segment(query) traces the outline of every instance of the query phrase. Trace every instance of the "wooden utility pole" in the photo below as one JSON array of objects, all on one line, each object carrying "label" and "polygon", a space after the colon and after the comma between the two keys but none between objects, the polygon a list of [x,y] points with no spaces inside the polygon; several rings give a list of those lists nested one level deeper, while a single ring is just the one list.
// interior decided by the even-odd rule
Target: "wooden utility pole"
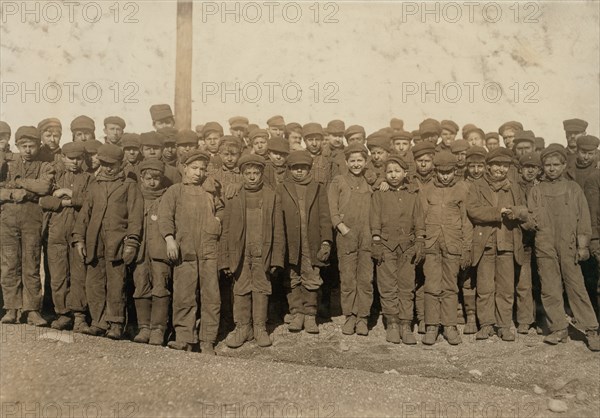
[{"label": "wooden utility pole", "polygon": [[175,115],[177,129],[191,129],[191,108],[192,68],[193,16],[193,4],[191,0],[178,0],[177,5],[177,32],[176,55],[175,96],[174,103],[175,107],[174,111]]}]

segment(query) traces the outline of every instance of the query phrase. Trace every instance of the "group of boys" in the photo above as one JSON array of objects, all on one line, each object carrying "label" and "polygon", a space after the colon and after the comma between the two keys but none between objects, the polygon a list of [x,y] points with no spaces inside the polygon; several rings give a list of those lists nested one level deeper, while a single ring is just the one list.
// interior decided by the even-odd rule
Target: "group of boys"
[{"label": "group of boys", "polygon": [[[369,317],[382,311],[388,342],[415,345],[414,323],[424,345],[436,344],[440,330],[450,345],[462,343],[458,324],[464,324],[463,332],[483,341],[496,333],[503,341],[514,341],[513,319],[520,334],[547,327],[546,343],[566,342],[568,326],[563,289],[568,297],[567,310],[578,328],[585,332],[589,349],[600,351],[597,316],[600,196],[599,139],[586,133],[587,123],[579,118],[563,121],[568,146],[549,144],[516,121],[507,122],[490,134],[470,123],[462,127],[462,139],[456,139],[460,127],[451,120],[424,119],[417,131],[405,132],[403,121],[394,117],[389,126],[367,136],[364,127],[333,120],[324,128],[318,123],[286,123],[281,115],[271,117],[265,130],[241,116],[229,118],[229,136],[217,121],[177,131],[170,105],[160,104],[149,108],[154,130],[140,134],[125,133],[126,122],[116,115],[104,119],[104,141],[95,140],[95,122],[83,114],[70,123],[73,141],[60,146],[63,125],[53,117],[15,131],[18,154],[10,151],[11,128],[0,121],[1,286],[5,312],[1,323],[17,323],[25,313],[28,324],[45,326],[40,265],[42,253],[55,316],[51,327],[121,340],[128,324],[136,323],[134,341],[178,349],[212,354],[221,328],[230,317],[235,325],[224,341],[232,349],[254,339],[260,348],[273,344],[265,324],[282,314],[290,332],[318,333],[317,312],[328,314],[333,288],[338,281],[344,334],[369,335]],[[125,290],[133,283],[132,296]]]}]

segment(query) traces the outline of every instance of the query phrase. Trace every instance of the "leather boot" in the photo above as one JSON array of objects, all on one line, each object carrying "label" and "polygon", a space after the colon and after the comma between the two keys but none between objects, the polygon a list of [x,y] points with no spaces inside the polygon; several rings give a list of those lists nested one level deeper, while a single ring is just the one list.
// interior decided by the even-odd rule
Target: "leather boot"
[{"label": "leather boot", "polygon": [[151,329],[161,328],[166,331],[168,320],[170,303],[171,301],[169,296],[163,297],[156,297],[156,296],[152,298],[150,321],[150,325]]},{"label": "leather boot", "polygon": [[165,332],[166,328],[163,328],[160,326],[151,329],[148,343],[151,345],[161,346],[164,344],[164,340]]},{"label": "leather boot", "polygon": [[503,341],[510,342],[515,341],[515,335],[513,331],[508,327],[498,328],[498,335]]},{"label": "leather boot", "polygon": [[477,332],[476,316],[474,312],[469,312],[467,315],[467,320],[463,330],[463,334],[468,335],[472,334],[476,334]]},{"label": "leather boot", "polygon": [[586,332],[587,342],[588,348],[592,351],[600,351],[600,336],[599,336],[597,331],[593,330],[589,330]]},{"label": "leather boot", "polygon": [[81,333],[88,335],[95,336],[103,336],[105,335],[107,331],[106,330],[96,326],[92,325],[90,326],[86,326],[82,328]]},{"label": "leather boot", "polygon": [[402,340],[402,344],[403,343],[407,345],[415,345],[417,342],[412,330],[411,323],[412,322],[408,320],[406,321],[401,321],[400,324],[400,336]]},{"label": "leather boot", "polygon": [[200,349],[202,354],[208,355],[212,355],[212,356],[216,355],[215,351],[214,350],[214,342],[202,341],[200,343]]},{"label": "leather boot", "polygon": [[64,330],[70,328],[73,321],[70,315],[59,315],[57,319],[54,320],[51,324],[51,328],[58,330]]},{"label": "leather boot", "polygon": [[568,330],[566,329],[562,329],[564,330],[560,330],[553,332],[545,337],[544,337],[543,341],[548,344],[555,345],[559,343],[560,342],[566,343],[568,338]]},{"label": "leather boot", "polygon": [[267,347],[272,345],[271,340],[266,330],[266,324],[268,308],[268,295],[257,293],[252,293],[252,317],[254,325],[254,338],[258,346],[263,347]]},{"label": "leather boot", "polygon": [[494,330],[492,325],[485,325],[480,328],[480,329],[476,334],[476,339],[479,340],[485,340],[494,335]]},{"label": "leather boot", "polygon": [[462,341],[462,340],[456,326],[444,326],[444,336],[450,345],[457,345],[463,342]]},{"label": "leather boot", "polygon": [[138,332],[133,339],[134,342],[147,344],[149,342],[150,334],[150,328],[152,305],[152,300],[149,298],[138,298],[134,299],[137,318],[138,326]]},{"label": "leather boot", "polygon": [[356,328],[356,334],[359,335],[363,336],[367,336],[369,331],[368,328],[367,321],[367,317],[358,317],[356,321],[355,330]]},{"label": "leather boot", "polygon": [[244,344],[246,341],[250,341],[254,338],[251,318],[252,302],[253,297],[251,293],[246,295],[234,295],[233,308],[234,321],[236,325],[234,330],[228,334],[225,340],[226,345],[231,348],[237,348]]},{"label": "leather boot", "polygon": [[27,322],[29,325],[33,325],[39,327],[43,327],[48,326],[48,322],[42,317],[38,311],[33,310],[28,312],[27,318]]},{"label": "leather boot", "polygon": [[354,315],[348,315],[346,317],[344,325],[342,327],[342,333],[345,335],[353,335],[355,331],[356,321],[357,323],[357,317]]},{"label": "leather boot", "polygon": [[314,291],[306,289],[303,285],[302,288],[304,299],[304,328],[307,333],[314,334],[319,334],[319,329],[316,323],[317,306],[318,296],[318,291]]},{"label": "leather boot", "polygon": [[189,352],[193,351],[193,345],[188,343],[177,341],[169,341],[167,345],[168,348],[176,350],[187,351]]},{"label": "leather boot", "polygon": [[17,321],[17,310],[15,309],[8,309],[5,314],[0,321],[0,323],[7,324],[15,324]]},{"label": "leather boot", "polygon": [[528,334],[529,330],[531,326],[530,324],[519,324],[517,331],[520,334]]},{"label": "leather boot", "polygon": [[422,343],[426,345],[434,345],[437,339],[439,330],[439,326],[437,325],[427,325],[426,329],[426,333],[424,337],[422,339]]},{"label": "leather boot", "polygon": [[106,332],[106,337],[115,340],[119,340],[122,338],[123,332],[123,323],[111,322],[110,327],[107,333]]},{"label": "leather boot", "polygon": [[293,288],[288,296],[288,301],[290,308],[290,312],[292,313],[293,317],[288,327],[289,332],[299,332],[303,329],[304,323],[304,301],[302,287],[298,286]]},{"label": "leather boot", "polygon": [[73,332],[82,333],[83,331],[87,326],[87,324],[85,318],[85,314],[80,312],[75,312],[74,317]]},{"label": "leather boot", "polygon": [[384,315],[387,324],[386,333],[386,341],[391,343],[398,344],[401,342],[399,321],[397,317],[389,315]]}]

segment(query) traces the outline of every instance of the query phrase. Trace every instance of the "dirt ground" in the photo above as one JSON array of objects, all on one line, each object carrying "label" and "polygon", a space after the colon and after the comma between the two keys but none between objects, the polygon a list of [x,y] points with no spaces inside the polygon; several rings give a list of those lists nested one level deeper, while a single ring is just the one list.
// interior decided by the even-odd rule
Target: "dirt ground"
[{"label": "dirt ground", "polygon": [[142,417],[165,416],[238,417],[336,417],[359,416],[444,417],[540,417],[545,416],[600,417],[600,354],[589,352],[583,341],[583,335],[572,327],[569,342],[555,347],[546,345],[534,331],[512,343],[503,342],[496,337],[484,342],[476,341],[473,336],[463,336],[463,345],[451,346],[440,337],[436,345],[428,347],[418,343],[415,347],[385,343],[385,331],[380,321],[374,325],[368,337],[341,335],[342,316],[320,325],[321,334],[315,335],[289,333],[284,323],[272,331],[273,347],[262,349],[251,342],[236,350],[227,348],[222,341],[217,345],[215,358],[196,353],[178,352],[164,348],[21,325],[2,325],[0,339],[0,399],[3,417]]}]

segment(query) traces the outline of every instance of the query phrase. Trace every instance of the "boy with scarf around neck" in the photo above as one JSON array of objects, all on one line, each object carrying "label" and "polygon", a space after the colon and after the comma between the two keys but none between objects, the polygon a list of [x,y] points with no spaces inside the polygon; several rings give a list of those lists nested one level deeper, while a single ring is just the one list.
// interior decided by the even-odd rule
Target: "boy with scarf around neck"
[{"label": "boy with scarf around neck", "polygon": [[340,269],[341,289],[341,303],[342,311],[346,318],[341,331],[346,335],[351,335],[355,332],[359,335],[368,335],[367,321],[373,300],[373,265],[371,259],[371,236],[369,224],[369,215],[371,195],[372,191],[364,177],[364,172],[367,161],[367,149],[358,143],[354,143],[346,148],[344,152],[348,174],[335,176],[327,192],[332,224],[338,232],[337,239],[337,251]]},{"label": "boy with scarf around neck", "polygon": [[533,215],[532,228],[536,231],[535,252],[541,284],[541,299],[551,334],[544,337],[544,342],[553,345],[567,341],[569,324],[565,313],[563,291],[566,292],[573,315],[578,327],[586,332],[588,348],[593,351],[600,351],[600,339],[597,332],[598,322],[585,286],[584,279],[578,263],[590,258],[589,244],[592,232],[589,208],[582,190],[576,182],[566,179],[563,175],[567,161],[567,152],[561,144],[551,144],[541,152],[542,167],[544,174],[540,183],[533,186],[527,200],[527,206]]},{"label": "boy with scarf around neck", "polygon": [[87,301],[85,293],[86,268],[83,262],[72,245],[72,234],[75,222],[85,200],[89,188],[94,181],[93,175],[82,170],[85,154],[84,142],[71,142],[63,146],[61,157],[61,162],[55,165],[57,172],[54,181],[52,195],[41,197],[39,201],[40,205],[49,216],[48,225],[48,248],[47,253],[52,292],[52,299],[55,311],[58,316],[51,324],[52,328],[61,330],[66,329],[73,323],[73,332],[81,332],[86,325],[85,320],[85,314],[87,307]]},{"label": "boy with scarf around neck", "polygon": [[242,188],[243,182],[243,177],[240,172],[238,164],[242,151],[242,140],[234,136],[224,136],[219,145],[219,155],[223,165],[209,175],[220,184],[225,198],[225,204]]},{"label": "boy with scarf around neck", "polygon": [[104,144],[98,148],[98,158],[101,164],[94,183],[90,187],[85,201],[80,211],[72,234],[74,245],[79,255],[87,266],[85,290],[92,321],[91,326],[83,328],[82,332],[91,335],[105,335],[112,339],[121,339],[125,317],[125,294],[124,290],[126,267],[134,261],[139,247],[143,221],[143,198],[135,180],[125,176],[122,168],[123,150],[114,144]]},{"label": "boy with scarf around neck", "polygon": [[303,328],[307,333],[318,334],[319,329],[316,323],[318,292],[323,283],[319,269],[326,267],[331,253],[332,239],[332,229],[327,198],[326,187],[314,180],[311,170],[313,159],[309,151],[301,150],[291,152],[287,162],[289,168],[284,181],[276,190],[281,200],[285,230],[288,274],[284,278],[291,318],[288,329],[292,332],[300,332]]},{"label": "boy with scarf around neck", "polygon": [[231,348],[237,348],[254,338],[259,347],[269,347],[272,343],[266,328],[269,297],[272,291],[270,275],[284,268],[284,230],[280,199],[271,187],[263,182],[264,158],[258,155],[246,154],[240,158],[238,164],[243,177],[243,188],[226,204],[223,222],[223,232],[220,242],[220,268],[226,276],[233,279],[233,312],[235,328],[225,339],[226,345]]},{"label": "boy with scarf around neck", "polygon": [[380,131],[370,134],[367,140],[367,147],[371,153],[370,157],[371,157],[367,164],[367,170],[365,170],[365,177],[367,181],[371,186],[373,190],[380,190],[384,192],[388,190],[390,186],[386,183],[385,168],[385,163],[391,152],[391,137]]},{"label": "boy with scarf around neck", "polygon": [[457,278],[460,269],[466,269],[471,263],[472,226],[467,216],[466,205],[468,186],[455,176],[456,160],[454,154],[444,151],[435,155],[433,162],[435,166],[435,176],[432,181],[424,186],[419,192],[425,220],[425,250],[426,256],[424,266],[425,282],[424,286],[426,335],[422,339],[423,344],[432,345],[436,342],[440,325],[444,326],[444,336],[452,346],[462,342],[456,326],[457,322],[458,295]]},{"label": "boy with scarf around neck", "polygon": [[139,167],[139,184],[144,202],[144,209],[143,230],[138,253],[135,263],[132,267],[135,290],[133,294],[138,324],[138,332],[133,341],[140,343],[148,343],[152,345],[163,345],[167,325],[170,303],[169,283],[172,277],[171,266],[167,255],[166,244],[160,233],[158,225],[158,212],[161,199],[167,189],[168,182],[164,175],[166,164],[157,158],[151,158],[140,162]]},{"label": "boy with scarf around neck", "polygon": [[386,341],[397,344],[401,341],[405,344],[414,345],[416,341],[411,328],[414,307],[415,265],[421,262],[425,256],[423,252],[425,228],[417,186],[407,181],[408,164],[399,156],[392,155],[385,163],[385,179],[390,188],[387,192],[377,191],[372,196],[370,212],[370,223],[372,238],[371,254],[377,265],[377,283],[380,295],[383,314],[386,321]]},{"label": "boy with scarf around neck", "polygon": [[[220,196],[220,185],[212,179],[207,177],[207,169],[211,156],[205,151],[195,150],[190,152],[182,165],[184,175],[182,183],[171,186],[164,194],[159,205],[158,221],[160,234],[166,241],[168,259],[175,264],[173,284],[173,324],[176,334],[176,340],[168,343],[169,348],[191,351],[200,339],[201,353],[214,355],[214,346],[219,328],[220,316],[220,295],[218,278],[217,251],[218,240],[221,233],[221,222],[224,206]],[[199,336],[196,327],[197,305],[195,293],[200,290],[200,301],[201,315]]]},{"label": "boy with scarf around neck", "polygon": [[515,334],[511,329],[512,323],[515,287],[515,263],[520,266],[525,262],[521,224],[528,221],[528,213],[525,204],[525,197],[518,185],[511,182],[507,176],[513,160],[513,153],[505,148],[497,148],[486,155],[486,170],[481,178],[471,185],[467,203],[468,214],[474,226],[473,241],[473,260],[472,265],[477,267],[477,314],[480,327],[475,339],[482,340],[494,335],[494,324],[498,329],[498,335],[504,341],[515,341]]},{"label": "boy with scarf around neck", "polygon": [[311,171],[314,181],[324,186],[328,186],[334,176],[333,165],[331,161],[323,155],[324,132],[322,126],[318,123],[311,122],[304,125],[302,129],[304,136],[304,140],[306,147],[313,159]]},{"label": "boy with scarf around neck", "polygon": [[270,137],[267,143],[268,149],[266,163],[264,171],[264,182],[273,189],[283,182],[287,169],[286,162],[290,152],[289,143],[281,137]]}]

